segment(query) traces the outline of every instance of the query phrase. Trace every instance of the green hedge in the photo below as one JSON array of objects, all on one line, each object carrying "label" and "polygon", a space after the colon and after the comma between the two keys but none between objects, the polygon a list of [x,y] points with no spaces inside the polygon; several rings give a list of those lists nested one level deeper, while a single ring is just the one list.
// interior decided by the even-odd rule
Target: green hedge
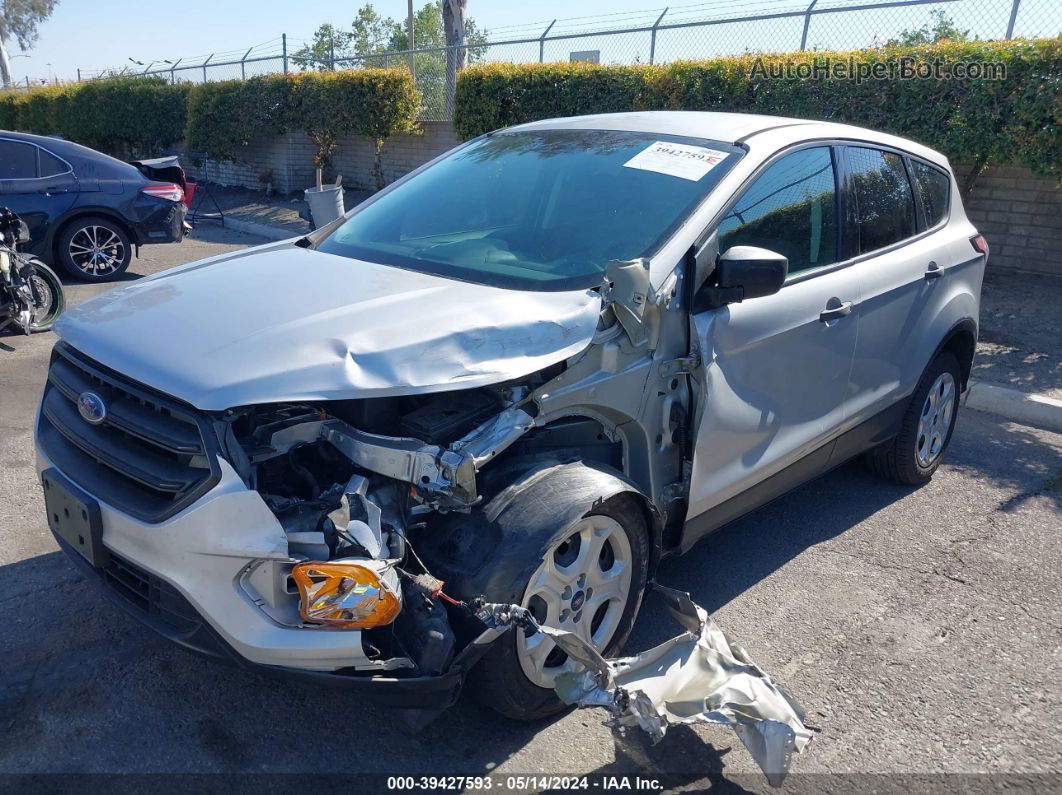
[{"label": "green hedge", "polygon": [[187,142],[190,148],[205,151],[220,159],[239,159],[240,151],[252,138],[294,130],[305,130],[317,148],[315,160],[319,167],[329,169],[338,137],[345,135],[361,135],[372,139],[376,148],[375,177],[378,187],[384,186],[380,156],[384,140],[392,135],[414,131],[421,101],[408,71],[395,69],[361,69],[333,72],[311,72],[295,75],[276,75],[246,80],[202,84],[192,87],[188,99]]},{"label": "green hedge", "polygon": [[[953,162],[973,163],[978,169],[988,162],[1014,162],[1062,179],[1062,38],[1000,42],[951,42],[840,53],[804,53],[759,56],[749,55],[698,62],[680,62],[659,66],[599,66],[584,64],[475,65],[459,73],[456,92],[455,129],[467,139],[491,130],[543,118],[593,113],[653,109],[710,110],[768,114],[847,122],[912,138],[947,154]],[[869,79],[861,81],[793,75],[771,78],[755,65],[822,64],[828,56],[871,69],[876,62],[940,63],[947,69],[959,62],[999,63],[1006,67],[1006,79]]]},{"label": "green hedge", "polygon": [[153,155],[181,139],[185,123],[187,86],[169,84],[161,78],[120,78],[61,87],[50,87],[27,91],[12,91],[0,93],[0,129],[20,130],[45,135],[60,134],[69,139],[120,157]]},{"label": "green hedge", "polygon": [[340,135],[363,135],[373,140],[376,152],[374,172],[378,188],[384,186],[380,154],[385,139],[394,134],[414,131],[421,100],[409,72],[399,68],[279,75],[196,85],[169,85],[165,80],[148,78],[101,80],[69,86],[0,93],[0,128],[44,134],[61,133],[64,137],[121,157],[152,155],[184,138],[191,149],[205,151],[217,159],[239,159],[241,150],[251,139],[296,130],[305,130],[317,146],[317,164],[327,169]]}]

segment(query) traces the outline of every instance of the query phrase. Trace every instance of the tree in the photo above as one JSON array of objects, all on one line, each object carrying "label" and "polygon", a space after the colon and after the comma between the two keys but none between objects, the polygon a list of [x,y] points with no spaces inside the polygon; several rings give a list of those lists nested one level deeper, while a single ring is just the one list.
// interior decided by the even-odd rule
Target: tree
[{"label": "tree", "polygon": [[293,54],[292,61],[300,71],[326,71],[335,68],[334,59],[347,57],[350,46],[354,38],[354,34],[336,28],[332,24],[324,23],[315,32],[312,44],[302,47]]},{"label": "tree", "polygon": [[886,44],[893,45],[914,45],[934,43],[945,40],[961,42],[969,41],[969,30],[960,30],[949,16],[941,8],[931,11],[932,23],[927,23],[919,28],[907,29],[901,32],[898,38],[890,39]]},{"label": "tree", "polygon": [[[413,59],[417,87],[421,93],[423,105],[428,118],[437,117],[448,109],[448,57],[453,51],[444,49],[448,45],[444,22],[444,0],[426,3],[414,16],[414,50],[430,50],[428,52],[416,52]],[[474,20],[465,16],[464,21],[466,47],[462,49],[468,62],[476,62],[486,53],[487,33],[479,29]],[[397,27],[389,46],[393,50],[408,51],[408,20],[403,20]]]},{"label": "tree", "polygon": [[22,51],[28,50],[37,39],[37,26],[51,15],[58,0],[0,0],[0,82],[5,87],[10,87],[13,82],[9,57],[5,41],[13,37]]},{"label": "tree", "polygon": [[446,71],[445,104],[447,117],[452,118],[454,110],[454,100],[457,72],[466,67],[468,60],[468,54],[466,46],[467,32],[466,22],[467,0],[442,0],[442,5],[446,44]]},{"label": "tree", "polygon": [[[457,71],[469,62],[479,60],[486,52],[487,35],[464,12],[468,0],[435,0],[426,4],[414,14],[414,50],[430,50],[414,53],[413,66],[424,106],[430,115],[452,110],[452,93]],[[358,10],[349,30],[341,30],[330,24],[321,25],[315,33],[313,42],[295,53],[292,59],[296,66],[303,71],[324,71],[333,68],[334,61],[339,61],[337,68],[348,66],[344,59],[357,60],[348,64],[377,68],[398,66],[408,68],[408,21],[381,16],[369,2]],[[465,47],[445,49],[450,43],[447,34],[445,3],[461,7],[460,18],[463,24]],[[457,38],[460,34],[455,13],[451,35]]]}]

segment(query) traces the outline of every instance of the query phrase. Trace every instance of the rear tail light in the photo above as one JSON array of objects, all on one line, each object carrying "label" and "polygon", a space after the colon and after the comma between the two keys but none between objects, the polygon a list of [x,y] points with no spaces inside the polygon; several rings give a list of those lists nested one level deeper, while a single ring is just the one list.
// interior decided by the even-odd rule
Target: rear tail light
[{"label": "rear tail light", "polygon": [[987,256],[989,253],[989,246],[987,241],[982,234],[971,238],[971,242],[975,250]]},{"label": "rear tail light", "polygon": [[165,184],[154,184],[143,187],[140,191],[147,195],[176,202],[183,201],[183,190],[179,185],[171,183]]}]

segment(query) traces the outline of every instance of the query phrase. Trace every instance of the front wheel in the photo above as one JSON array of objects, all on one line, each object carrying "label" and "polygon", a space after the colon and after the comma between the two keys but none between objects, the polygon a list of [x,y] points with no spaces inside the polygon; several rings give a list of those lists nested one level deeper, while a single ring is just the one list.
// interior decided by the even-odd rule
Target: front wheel
[{"label": "front wheel", "polygon": [[65,307],[65,299],[61,283],[57,275],[40,260],[35,259],[31,261],[32,268],[27,279],[27,285],[32,301],[31,319],[27,329],[20,323],[16,323],[22,331],[29,333],[43,332],[50,329]]},{"label": "front wheel", "polygon": [[[490,601],[519,604],[527,608],[539,623],[578,634],[606,656],[619,652],[631,632],[648,579],[648,533],[645,517],[635,498],[621,494],[596,505],[587,504],[585,515],[560,529],[539,531],[539,552],[533,560],[496,562],[501,569],[522,574],[505,579],[495,578],[486,595]],[[566,708],[553,689],[557,675],[573,668],[574,663],[548,636],[517,629],[494,644],[468,678],[470,686],[485,705],[510,718],[529,720],[548,716]]]}]

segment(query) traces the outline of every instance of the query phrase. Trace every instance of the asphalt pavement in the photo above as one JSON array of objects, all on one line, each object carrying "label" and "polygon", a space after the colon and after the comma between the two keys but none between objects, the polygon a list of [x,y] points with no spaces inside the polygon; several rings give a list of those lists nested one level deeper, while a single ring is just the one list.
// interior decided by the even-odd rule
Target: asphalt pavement
[{"label": "asphalt pavement", "polygon": [[[792,785],[824,790],[833,779],[814,774],[1053,774],[1048,787],[1062,782],[1062,436],[963,410],[946,462],[929,485],[916,489],[879,481],[855,461],[756,512],[660,567],[658,581],[689,592],[753,658],[801,701],[818,736],[793,765]],[[671,775],[670,781],[696,790],[721,777],[760,790],[763,783],[750,756],[727,728],[675,728],[655,747],[639,740],[617,745],[601,710],[576,710],[548,720],[523,724],[502,720],[467,697],[416,736],[392,712],[367,706],[341,692],[279,682],[223,668],[178,650],[118,611],[68,565],[48,532],[34,469],[31,425],[53,338],[49,334],[28,338],[0,332],[0,772],[318,773]],[[145,247],[129,278],[259,241],[230,231],[205,228],[180,245]],[[678,633],[659,604],[649,599],[626,650],[639,651]],[[108,287],[69,286],[72,304]],[[955,791],[969,780],[952,777],[944,784]]]}]

